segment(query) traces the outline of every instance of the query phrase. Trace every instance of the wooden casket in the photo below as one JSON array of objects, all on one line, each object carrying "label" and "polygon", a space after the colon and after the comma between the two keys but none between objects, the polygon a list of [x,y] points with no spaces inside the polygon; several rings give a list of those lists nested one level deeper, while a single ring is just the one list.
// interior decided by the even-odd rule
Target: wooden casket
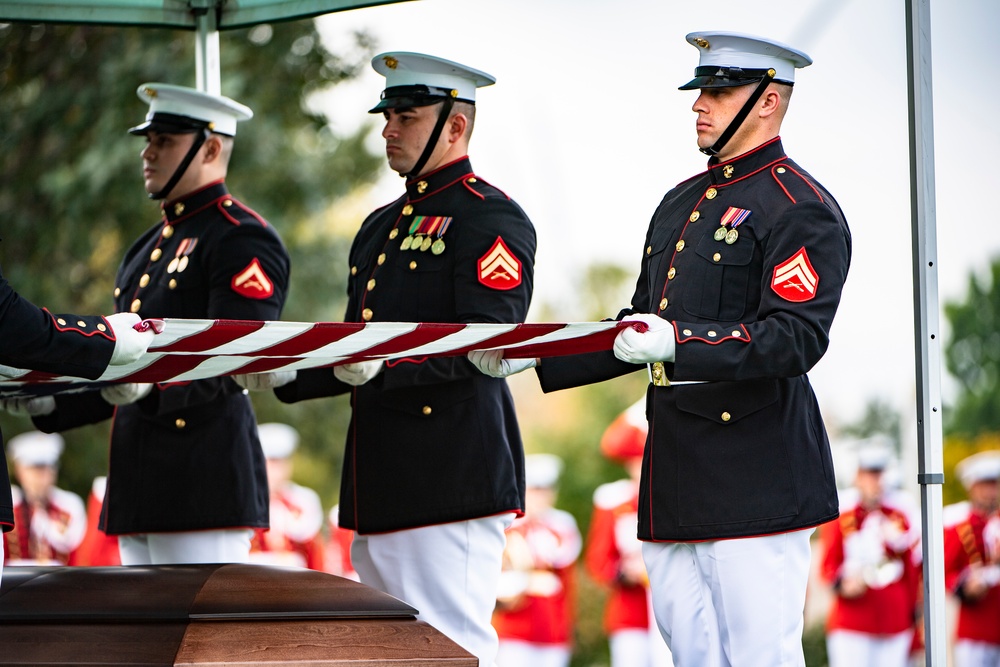
[{"label": "wooden casket", "polygon": [[416,619],[416,610],[400,600],[353,581],[325,573],[296,568],[245,564],[209,564],[112,567],[5,567],[0,586],[0,665],[214,666],[366,666],[383,665],[477,667],[477,659],[428,624]]}]

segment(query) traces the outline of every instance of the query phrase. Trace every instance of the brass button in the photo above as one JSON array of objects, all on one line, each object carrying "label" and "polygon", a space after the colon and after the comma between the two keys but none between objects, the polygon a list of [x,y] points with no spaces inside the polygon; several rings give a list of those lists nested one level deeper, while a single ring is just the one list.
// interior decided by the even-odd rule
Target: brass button
[{"label": "brass button", "polygon": [[467,179],[467,183],[473,184],[477,182],[477,179],[474,177],[469,177],[471,178]]},{"label": "brass button", "polygon": [[686,328],[681,332],[686,336],[691,336],[693,332],[692,331],[692,330]]},{"label": "brass button", "polygon": [[719,262],[721,259],[721,254],[717,252],[713,256],[713,261],[715,262]]},{"label": "brass button", "polygon": [[176,279],[171,279],[168,284],[168,288],[172,290],[176,288],[178,283]]},{"label": "brass button", "polygon": [[175,425],[177,429],[182,429],[186,427],[186,420],[182,418],[177,418],[175,421]]},{"label": "brass button", "polygon": [[649,255],[650,255],[652,251],[652,247],[650,246],[648,246],[646,250],[646,254]]},{"label": "brass button", "polygon": [[700,212],[698,211],[694,211],[689,217],[689,221],[693,223],[698,221],[700,217]]},{"label": "brass button", "polygon": [[141,306],[141,301],[138,299],[136,299],[131,303],[130,310],[133,313],[137,313],[139,310]]},{"label": "brass button", "polygon": [[390,231],[389,235],[389,239],[391,240],[395,239],[398,235],[399,233],[398,229],[394,228]]},{"label": "brass button", "polygon": [[707,333],[708,337],[713,338],[717,336],[718,335],[716,331],[713,330],[709,330]]},{"label": "brass button", "polygon": [[150,281],[150,277],[149,274],[144,274],[140,279],[139,283],[140,287],[147,287]]},{"label": "brass button", "polygon": [[739,330],[733,330],[731,333],[732,336],[737,338],[741,337],[741,331]]},{"label": "brass button", "polygon": [[152,252],[150,256],[150,260],[154,262],[159,260],[162,255],[162,250],[159,248],[155,248]]},{"label": "brass button", "polygon": [[86,322],[82,320],[78,320],[76,324],[77,324],[78,327],[84,328],[88,325],[87,324]]},{"label": "brass button", "polygon": [[375,288],[376,282],[374,278],[371,278],[367,283],[367,290],[371,291]]},{"label": "brass button", "polygon": [[162,237],[165,239],[171,238],[174,232],[174,228],[169,225],[165,225],[161,233]]},{"label": "brass button", "polygon": [[417,185],[417,191],[422,194],[426,191],[428,187],[428,183],[425,181],[420,181]]},{"label": "brass button", "polygon": [[106,332],[107,328],[103,323],[98,323],[96,327],[99,331],[104,332]]},{"label": "brass button", "polygon": [[409,267],[411,270],[415,270],[417,267],[418,266],[416,261],[411,261],[409,265]]},{"label": "brass button", "polygon": [[233,203],[232,200],[227,199],[222,202],[223,206],[227,208],[232,206]]},{"label": "brass button", "polygon": [[705,196],[705,198],[710,199],[708,200],[714,199],[717,195],[717,190],[714,188],[710,188],[706,191]]},{"label": "brass button", "polygon": [[121,291],[120,287],[116,287],[113,294],[114,294],[114,297],[116,297],[120,296],[121,292]]},{"label": "brass button", "polygon": [[64,326],[67,324],[66,320],[62,318],[58,318],[57,321],[57,322],[60,326]]},{"label": "brass button", "polygon": [[686,244],[684,240],[682,239],[677,242],[677,243],[675,247],[677,252],[682,252]]},{"label": "brass button", "polygon": [[185,211],[185,206],[183,202],[179,202],[174,205],[174,215],[179,216]]},{"label": "brass button", "polygon": [[727,422],[731,420],[731,415],[729,412],[725,411],[721,414],[721,417],[722,421]]},{"label": "brass button", "polygon": [[424,405],[422,409],[422,413],[425,415],[430,415],[432,412],[432,408],[429,406]]},{"label": "brass button", "polygon": [[408,216],[412,214],[413,213],[413,209],[412,205],[408,204],[407,204],[402,208],[402,213],[404,216]]},{"label": "brass button", "polygon": [[786,169],[783,167],[778,167],[776,170],[777,173],[781,174],[785,173]]},{"label": "brass button", "polygon": [[667,307],[669,302],[667,298],[663,297],[665,298],[662,298],[659,304],[659,309],[663,311]]},{"label": "brass button", "polygon": [[672,280],[675,276],[676,275],[676,271],[675,267],[671,267],[668,271],[667,275],[668,279],[668,280]]},{"label": "brass button", "polygon": [[358,267],[356,266],[352,266],[350,270],[350,272],[352,276],[356,275],[358,271]]},{"label": "brass button", "polygon": [[373,316],[373,311],[369,308],[365,308],[362,312],[362,316],[363,320],[367,322],[371,320]]},{"label": "brass button", "polygon": [[381,266],[385,262],[386,258],[386,253],[382,253],[378,256],[377,260],[377,264]]}]

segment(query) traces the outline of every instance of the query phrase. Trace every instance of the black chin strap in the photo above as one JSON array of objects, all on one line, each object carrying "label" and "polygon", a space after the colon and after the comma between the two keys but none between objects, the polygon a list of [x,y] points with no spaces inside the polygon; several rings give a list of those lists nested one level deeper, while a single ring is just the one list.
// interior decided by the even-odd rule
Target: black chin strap
[{"label": "black chin strap", "polygon": [[160,200],[165,198],[176,185],[210,134],[209,129],[205,129],[197,133],[195,139],[191,147],[169,180],[160,191],[153,193],[149,193],[148,197],[153,200]]},{"label": "black chin strap", "polygon": [[700,148],[701,153],[711,156],[716,156],[725,146],[739,128],[767,87],[774,78],[776,73],[774,69],[770,69],[765,74],[749,98],[724,131],[713,145],[707,148]]},{"label": "black chin strap", "polygon": [[440,137],[441,133],[453,107],[455,99],[451,97],[446,97],[443,101],[439,116],[426,145],[421,155],[409,173],[402,175],[408,178],[415,178],[420,175],[423,168],[433,152]]}]

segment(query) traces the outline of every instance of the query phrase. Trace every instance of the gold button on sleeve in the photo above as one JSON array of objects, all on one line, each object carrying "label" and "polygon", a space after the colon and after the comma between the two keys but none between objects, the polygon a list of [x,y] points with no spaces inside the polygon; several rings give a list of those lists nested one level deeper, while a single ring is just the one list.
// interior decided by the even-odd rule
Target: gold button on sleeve
[{"label": "gold button on sleeve", "polygon": [[409,265],[409,267],[411,270],[415,270],[416,269],[418,265],[416,261],[411,261]]},{"label": "gold button on sleeve", "polygon": [[713,330],[709,330],[706,335],[711,338],[717,337],[717,332]]},{"label": "gold button on sleeve", "polygon": [[732,336],[737,338],[741,337],[741,333],[743,333],[739,330],[733,330],[731,333]]},{"label": "gold button on sleeve", "polygon": [[116,287],[113,294],[115,296],[113,297],[117,297],[120,296],[121,292],[121,291],[120,287]]},{"label": "gold button on sleeve", "polygon": [[103,323],[98,323],[96,327],[99,331],[104,332],[106,332],[107,328]]},{"label": "gold button on sleeve", "polygon": [[726,411],[724,411],[721,415],[721,417],[722,421],[726,422],[730,421],[732,417],[730,413]]},{"label": "gold button on sleeve", "polygon": [[175,421],[175,427],[178,429],[184,429],[186,426],[186,420],[182,418],[177,418]]},{"label": "gold button on sleeve", "polygon": [[67,324],[66,320],[62,318],[58,318],[57,321],[57,322],[60,326],[64,326]]},{"label": "gold button on sleeve", "polygon": [[686,336],[691,336],[693,332],[692,331],[691,329],[686,328],[681,332]]},{"label": "gold button on sleeve", "polygon": [[426,415],[430,415],[432,412],[432,408],[429,406],[425,405],[422,409],[422,414]]},{"label": "gold button on sleeve", "polygon": [[373,316],[373,311],[369,308],[365,308],[362,312],[362,316],[363,320],[367,322],[371,320]]},{"label": "gold button on sleeve", "polygon": [[233,203],[232,200],[227,199],[222,202],[223,206],[227,208],[232,206]]},{"label": "gold button on sleeve", "polygon": [[358,271],[358,267],[356,266],[352,266],[350,270],[350,272],[352,276],[356,275]]},{"label": "gold button on sleeve", "polygon": [[82,320],[78,320],[76,324],[77,324],[78,327],[84,328],[88,325],[87,324],[86,322]]},{"label": "gold button on sleeve", "polygon": [[786,169],[783,167],[778,167],[776,170],[777,173],[782,174],[786,172]]}]

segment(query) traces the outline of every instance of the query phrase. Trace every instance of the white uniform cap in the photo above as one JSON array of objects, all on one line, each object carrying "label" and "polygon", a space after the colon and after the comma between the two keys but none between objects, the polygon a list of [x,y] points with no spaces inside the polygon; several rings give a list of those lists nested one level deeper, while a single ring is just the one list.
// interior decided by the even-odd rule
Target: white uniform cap
[{"label": "white uniform cap", "polygon": [[390,108],[428,106],[449,97],[468,102],[475,103],[476,88],[494,84],[496,80],[492,75],[443,58],[411,52],[387,52],[374,57],[372,61],[373,68],[380,74],[386,77],[386,87],[381,96],[381,101],[369,113],[377,113]]},{"label": "white uniform cap", "polygon": [[251,109],[227,97],[211,94],[191,88],[161,83],[145,83],[137,89],[138,98],[149,104],[149,110],[143,123],[128,130],[132,134],[146,134],[149,130],[165,133],[187,133],[203,129],[229,136],[235,136],[237,123],[252,118],[253,114]]},{"label": "white uniform cap", "polygon": [[774,40],[741,33],[714,31],[688,33],[686,40],[698,49],[700,56],[699,65],[695,71],[695,78],[679,88],[683,90],[689,89],[738,86],[758,82],[770,68],[775,71],[774,81],[793,84],[795,69],[812,65],[812,59],[805,53]]},{"label": "white uniform cap", "polygon": [[281,423],[265,423],[258,425],[259,438],[265,457],[269,459],[284,459],[290,457],[297,447],[299,439],[298,431],[289,425]]},{"label": "white uniform cap", "polygon": [[882,471],[889,467],[893,459],[892,453],[888,447],[876,439],[870,439],[862,442],[858,449],[857,455],[858,469],[872,471]]},{"label": "white uniform cap", "polygon": [[64,440],[59,434],[48,434],[36,431],[21,434],[12,438],[8,443],[8,448],[15,463],[27,466],[57,466],[64,447]]},{"label": "white uniform cap", "polygon": [[965,488],[969,489],[974,483],[991,480],[1000,480],[1000,450],[989,450],[974,454],[960,461],[956,466],[956,473]]},{"label": "white uniform cap", "polygon": [[525,456],[525,467],[526,487],[531,488],[551,488],[555,486],[562,471],[563,463],[560,457],[550,454],[540,453]]}]

